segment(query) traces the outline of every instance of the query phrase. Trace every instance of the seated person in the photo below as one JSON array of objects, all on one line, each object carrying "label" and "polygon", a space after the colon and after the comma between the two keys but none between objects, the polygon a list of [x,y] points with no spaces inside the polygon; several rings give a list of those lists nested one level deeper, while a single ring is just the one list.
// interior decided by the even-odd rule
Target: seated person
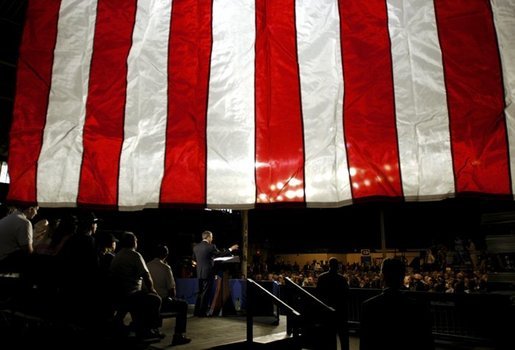
[{"label": "seated person", "polygon": [[38,211],[39,207],[35,206],[21,206],[11,214],[5,217],[0,220],[0,272],[18,272],[25,271],[28,263],[28,256],[33,253],[33,227],[30,220],[34,218]]},{"label": "seated person", "polygon": [[175,288],[175,281],[171,268],[166,262],[169,252],[167,245],[157,245],[155,258],[147,264],[149,270],[153,280],[155,289],[162,300],[161,308],[161,312],[177,312],[178,314],[176,318],[175,333],[172,341],[172,345],[177,345],[189,343],[192,339],[185,337],[187,317],[187,310],[188,306],[186,301],[181,299],[176,299]]},{"label": "seated person", "polygon": [[[137,245],[137,237],[131,232],[125,232],[120,241],[121,250],[115,256],[110,264],[111,282],[114,288],[114,295],[115,301],[119,306],[120,316],[118,316],[118,321],[123,321],[123,316],[127,311],[131,313],[136,334],[140,338],[145,339],[162,337],[158,330],[161,324],[160,311],[161,303],[161,299],[154,288],[153,282],[146,264],[141,254],[136,251]],[[144,282],[146,289],[141,288]]]}]

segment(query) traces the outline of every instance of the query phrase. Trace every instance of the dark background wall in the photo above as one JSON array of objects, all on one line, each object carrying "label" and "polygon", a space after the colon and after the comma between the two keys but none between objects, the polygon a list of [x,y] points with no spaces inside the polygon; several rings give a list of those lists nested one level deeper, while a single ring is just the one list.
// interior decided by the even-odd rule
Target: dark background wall
[{"label": "dark background wall", "polygon": [[18,57],[18,49],[22,31],[27,0],[0,0],[0,97],[0,161],[7,159],[8,149],[8,135],[11,122],[14,99],[17,59]]}]

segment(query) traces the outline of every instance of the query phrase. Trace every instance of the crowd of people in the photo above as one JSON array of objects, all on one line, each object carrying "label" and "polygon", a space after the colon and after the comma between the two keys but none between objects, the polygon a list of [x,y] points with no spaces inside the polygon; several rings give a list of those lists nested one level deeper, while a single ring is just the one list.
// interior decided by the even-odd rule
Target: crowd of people
[{"label": "crowd of people", "polygon": [[[136,339],[148,341],[164,338],[159,330],[162,321],[161,312],[173,311],[177,313],[172,345],[188,344],[191,340],[185,336],[186,329],[187,301],[177,299],[175,293],[175,280],[171,269],[166,260],[168,253],[166,245],[159,244],[153,247],[153,260],[147,262],[137,250],[137,236],[131,232],[121,232],[118,238],[107,231],[97,232],[99,220],[92,212],[82,212],[80,216],[68,215],[50,222],[42,217],[33,226],[31,221],[39,211],[37,206],[17,207],[0,220],[0,273],[17,275],[29,295],[18,295],[13,297],[24,298],[21,304],[28,305],[37,298],[29,294],[37,292],[47,300],[48,308],[47,313],[55,315],[61,312],[66,319],[88,325],[111,324],[113,331],[125,334],[134,331]],[[128,326],[123,322],[129,312],[132,321]]]},{"label": "crowd of people", "polygon": [[[488,271],[494,264],[488,262],[488,255],[483,251],[477,250],[473,241],[457,236],[452,249],[443,244],[437,244],[432,247],[420,252],[419,256],[413,257],[409,262],[404,254],[400,253],[395,256],[405,265],[405,273],[402,289],[417,291],[447,293],[480,293],[487,292],[488,282]],[[306,263],[301,266],[296,262],[292,263],[281,261],[265,263],[257,261],[249,267],[249,275],[258,280],[272,280],[284,285],[284,278],[289,277],[301,286],[316,286],[319,275],[329,269],[329,261],[316,260]],[[348,281],[350,288],[367,288],[380,289],[382,285],[380,274],[381,259],[368,260],[370,261],[359,263],[340,263],[339,268]]]},{"label": "crowd of people", "polygon": [[[31,300],[46,299],[49,309],[42,311],[54,315],[62,312],[67,320],[88,325],[109,325],[111,330],[122,337],[134,332],[135,338],[146,342],[161,339],[165,336],[160,331],[163,315],[172,313],[176,319],[175,330],[171,345],[175,346],[189,343],[191,339],[186,336],[188,305],[186,301],[177,297],[175,278],[167,259],[169,254],[167,245],[160,243],[148,248],[146,253],[152,252],[151,259],[146,261],[138,249],[138,238],[134,233],[126,231],[117,232],[97,230],[101,220],[90,211],[82,211],[77,215],[67,214],[57,219],[49,220],[38,215],[39,207],[27,205],[9,209],[0,220],[0,275],[17,276],[29,294],[13,296],[22,299],[20,303],[30,307]],[[236,243],[227,249],[218,249],[213,242],[213,232],[205,231],[201,234],[202,240],[194,246],[193,252],[199,286],[194,315],[198,317],[209,317],[211,297],[214,277],[214,258],[230,255],[240,247]],[[29,293],[41,293],[36,297]],[[127,313],[131,322],[127,325]]]},{"label": "crowd of people", "polygon": [[[403,289],[417,291],[448,293],[482,293],[487,291],[488,273],[477,270],[466,270],[446,268],[446,270],[416,271],[407,266],[403,282]],[[369,288],[380,289],[382,285],[380,274],[380,265],[373,265],[352,263],[354,264],[340,264],[339,270],[342,271],[349,284],[350,288]],[[316,287],[319,275],[328,269],[323,261],[320,265],[323,267],[319,269],[312,268],[317,264],[311,264],[308,268],[301,271],[293,269],[280,269],[274,272],[254,273],[251,275],[256,280],[265,280],[274,281],[280,284],[284,284],[285,277],[289,277],[298,284],[302,286]]]},{"label": "crowd of people", "polygon": [[[130,327],[140,339],[161,338],[161,313],[169,311],[177,313],[172,345],[187,344],[192,340],[186,336],[187,302],[176,297],[174,275],[167,261],[169,250],[165,244],[154,245],[152,260],[146,261],[138,250],[138,239],[133,232],[124,232],[116,236],[107,231],[97,231],[100,220],[91,212],[83,212],[80,216],[68,215],[53,221],[41,218],[33,225],[32,221],[38,213],[38,206],[18,207],[0,220],[0,274],[16,272],[33,287],[55,291],[63,308],[84,319],[101,316],[123,329]],[[428,251],[422,264],[409,264],[403,256],[366,263],[343,264],[335,258],[324,261],[314,261],[301,267],[297,264],[280,263],[272,265],[269,272],[267,265],[250,265],[248,276],[258,281],[267,280],[283,284],[287,276],[300,286],[315,287],[323,300],[337,311],[334,323],[343,349],[348,349],[348,332],[344,305],[349,288],[364,288],[385,289],[379,296],[363,303],[362,326],[362,349],[377,348],[373,334],[381,331],[375,315],[378,309],[391,310],[392,306],[408,314],[412,302],[398,292],[404,290],[445,293],[481,293],[487,291],[487,274],[484,265],[467,255],[468,249],[462,249],[459,253],[463,259],[459,265],[447,266],[440,264],[438,259],[428,259],[434,252]],[[194,315],[198,317],[210,317],[208,305],[214,276],[214,257],[229,255],[240,247],[236,244],[227,249],[218,249],[213,243],[213,232],[203,231],[201,242],[194,246],[193,254],[198,282],[198,291]],[[420,334],[430,343],[430,325],[428,337],[426,326]],[[127,326],[123,323],[130,312],[132,324]],[[412,334],[419,334],[413,329]]]}]

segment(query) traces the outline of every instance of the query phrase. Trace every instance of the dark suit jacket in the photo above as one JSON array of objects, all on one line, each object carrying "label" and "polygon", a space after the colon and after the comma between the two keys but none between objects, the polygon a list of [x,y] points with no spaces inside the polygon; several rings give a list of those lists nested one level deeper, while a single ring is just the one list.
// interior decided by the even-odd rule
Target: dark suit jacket
[{"label": "dark suit jacket", "polygon": [[432,334],[432,322],[429,305],[416,299],[411,295],[399,291],[386,289],[382,294],[367,300],[362,304],[362,313],[360,323],[360,350],[390,349],[403,350],[427,350],[434,349]]},{"label": "dark suit jacket", "polygon": [[197,264],[197,278],[202,279],[208,279],[213,277],[214,258],[217,257],[231,255],[231,253],[228,249],[224,249],[220,250],[214,244],[210,244],[205,241],[202,241],[193,247],[193,257]]},{"label": "dark suit jacket", "polygon": [[323,273],[318,277],[317,288],[317,294],[322,301],[336,309],[339,315],[347,315],[347,306],[349,295],[349,287],[346,279],[343,275],[333,272],[328,271]]}]

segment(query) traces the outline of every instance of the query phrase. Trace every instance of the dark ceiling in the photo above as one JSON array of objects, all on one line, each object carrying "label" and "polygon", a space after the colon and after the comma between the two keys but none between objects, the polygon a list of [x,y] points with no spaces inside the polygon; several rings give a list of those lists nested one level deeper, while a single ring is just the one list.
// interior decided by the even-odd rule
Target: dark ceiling
[{"label": "dark ceiling", "polygon": [[0,0],[0,40],[0,160],[6,160],[8,153],[8,138],[12,117],[16,77],[16,69],[19,45],[21,37],[27,0]]}]

